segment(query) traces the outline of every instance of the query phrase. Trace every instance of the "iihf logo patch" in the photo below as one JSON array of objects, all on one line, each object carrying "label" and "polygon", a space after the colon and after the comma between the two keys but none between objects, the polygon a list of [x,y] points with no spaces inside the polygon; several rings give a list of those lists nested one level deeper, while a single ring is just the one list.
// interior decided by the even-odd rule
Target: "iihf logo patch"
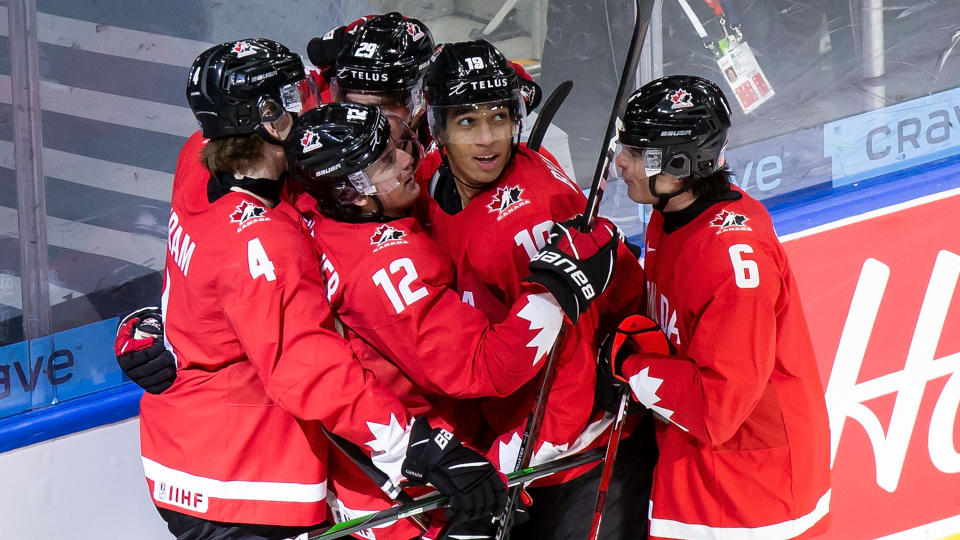
[{"label": "iihf logo patch", "polygon": [[692,99],[692,95],[684,89],[678,89],[672,93],[669,97],[672,103],[671,108],[672,110],[688,108],[693,106]]},{"label": "iihf logo patch", "polygon": [[407,33],[411,36],[414,41],[418,41],[423,38],[425,34],[417,24],[410,22],[406,22],[406,29]]},{"label": "iihf logo patch", "polygon": [[302,147],[302,152],[305,153],[314,150],[323,146],[318,133],[311,130],[307,130],[303,132],[300,140]]},{"label": "iihf logo patch", "polygon": [[522,198],[523,189],[518,186],[502,187],[497,190],[488,206],[490,213],[499,213],[497,220],[499,221],[506,217],[513,212],[529,203],[530,201]]},{"label": "iihf logo patch", "polygon": [[238,58],[242,58],[250,55],[255,53],[256,49],[252,45],[245,41],[235,42],[232,51]]},{"label": "iihf logo patch", "polygon": [[723,210],[714,217],[709,226],[718,228],[717,234],[734,231],[751,231],[752,229],[745,224],[750,218],[744,215],[733,212],[727,210]]},{"label": "iihf logo patch", "polygon": [[269,221],[269,218],[264,216],[266,212],[265,208],[248,201],[243,201],[235,208],[234,212],[230,214],[230,223],[239,223],[237,232],[241,231],[251,224],[264,221]]},{"label": "iihf logo patch", "polygon": [[371,245],[376,246],[373,252],[376,252],[383,248],[393,245],[407,244],[409,242],[404,239],[406,232],[385,224],[378,227],[370,239]]}]

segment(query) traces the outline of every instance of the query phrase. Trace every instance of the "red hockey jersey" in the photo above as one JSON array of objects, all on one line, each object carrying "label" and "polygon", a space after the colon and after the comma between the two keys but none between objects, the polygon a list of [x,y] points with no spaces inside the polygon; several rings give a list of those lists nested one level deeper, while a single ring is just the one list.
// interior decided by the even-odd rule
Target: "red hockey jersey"
[{"label": "red hockey jersey", "polygon": [[[461,291],[474,297],[477,307],[484,310],[494,321],[498,320],[495,298],[509,305],[523,293],[521,280],[529,274],[528,265],[531,257],[545,244],[554,222],[565,220],[584,210],[586,200],[579,187],[552,161],[521,145],[496,185],[477,195],[458,214],[448,215],[426,194],[433,191],[440,157],[435,149],[418,169],[418,180],[424,189],[418,204],[419,216],[428,223],[432,234],[446,251],[450,253],[459,272],[458,283]],[[610,417],[591,413],[595,380],[596,314],[589,310],[567,333],[558,353],[556,374],[534,459],[539,462],[593,445],[610,424]],[[535,400],[539,385],[538,378],[507,398],[489,401],[485,406],[487,420],[497,437],[492,455],[503,472],[513,471],[525,422]],[[548,479],[547,484],[571,477],[576,472]]]},{"label": "red hockey jersey", "polygon": [[656,320],[678,353],[674,356],[633,355],[622,366],[636,398],[666,421],[657,423],[659,452],[650,504],[650,538],[792,538],[808,530],[827,514],[829,503],[829,432],[823,392],[797,286],[769,216],[761,204],[734,188],[743,198],[716,203],[678,229],[665,233],[662,213],[654,212],[646,236],[647,315]]},{"label": "red hockey jersey", "polygon": [[198,190],[210,175],[198,159],[203,140],[194,135],[182,150],[176,173],[170,221],[163,296],[165,336],[180,365],[177,380],[163,395],[145,394],[141,402],[141,450],[146,477],[155,505],[214,521],[307,526],[326,519],[326,443],[315,421],[361,446],[394,481],[399,481],[410,419],[398,399],[362,369],[343,340],[335,334],[316,253],[293,208],[283,203],[272,210],[250,194],[231,193],[203,206]]},{"label": "red hockey jersey", "polygon": [[[483,312],[462,301],[456,290],[455,269],[450,258],[413,217],[385,222],[345,223],[313,211],[309,221],[314,238],[322,253],[330,303],[340,320],[410,378],[423,392],[458,398],[505,396],[511,394],[539,370],[550,346],[559,332],[563,318],[562,310],[550,294],[541,290],[522,293],[503,322],[493,325]],[[301,212],[311,211],[300,204],[314,202],[310,195],[303,195],[298,205]]]}]

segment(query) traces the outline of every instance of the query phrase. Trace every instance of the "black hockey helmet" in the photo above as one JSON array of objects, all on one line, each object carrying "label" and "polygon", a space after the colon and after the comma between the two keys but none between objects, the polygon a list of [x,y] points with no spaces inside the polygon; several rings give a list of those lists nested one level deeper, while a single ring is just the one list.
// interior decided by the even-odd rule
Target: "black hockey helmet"
[{"label": "black hockey helmet", "polygon": [[204,137],[213,139],[257,133],[264,135],[260,124],[277,120],[286,112],[300,113],[301,101],[298,85],[304,78],[304,66],[299,56],[280,43],[262,38],[251,38],[243,40],[221,43],[206,50],[197,57],[190,68],[186,92],[187,101],[199,123]]},{"label": "black hockey helmet", "polygon": [[335,76],[331,83],[332,95],[336,101],[346,101],[346,93],[374,94],[379,98],[375,103],[382,105],[399,105],[407,108],[413,117],[422,110],[423,103],[421,81],[434,47],[432,35],[427,27],[420,20],[405,18],[396,11],[369,19],[357,28],[351,44],[343,48],[337,58]]},{"label": "black hockey helmet", "polygon": [[695,180],[712,174],[723,166],[723,155],[730,126],[730,106],[721,89],[711,81],[696,76],[672,75],[649,82],[632,94],[628,100],[619,132],[619,143],[633,151],[642,153],[648,178],[662,171],[673,176]]},{"label": "black hockey helmet", "polygon": [[351,45],[342,49],[336,60],[336,82],[342,89],[389,92],[407,89],[418,84],[433,52],[434,42],[430,30],[419,20],[404,17],[397,11],[371,18],[356,29]]},{"label": "black hockey helmet", "polygon": [[446,124],[446,112],[452,109],[498,105],[506,106],[516,127],[526,114],[523,98],[520,93],[517,73],[500,51],[486,40],[441,44],[435,51],[424,78],[424,94],[428,110],[428,119],[432,134],[439,141],[443,143]]},{"label": "black hockey helmet", "polygon": [[[337,219],[345,221],[363,221],[382,219],[382,207],[376,197],[377,189],[373,178],[381,169],[397,166],[392,151],[397,149],[391,138],[391,127],[386,117],[377,107],[350,103],[328,103],[311,110],[298,117],[284,147],[290,172],[318,202],[323,211]],[[377,208],[371,212],[352,203],[362,195],[367,195],[376,201]]]}]

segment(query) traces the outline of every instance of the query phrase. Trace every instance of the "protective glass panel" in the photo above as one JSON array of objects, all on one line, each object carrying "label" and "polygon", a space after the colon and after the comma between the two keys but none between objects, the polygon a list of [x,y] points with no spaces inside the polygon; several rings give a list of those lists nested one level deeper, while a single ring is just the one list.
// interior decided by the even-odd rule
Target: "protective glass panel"
[{"label": "protective glass panel", "polygon": [[[166,243],[171,182],[178,151],[197,126],[183,96],[187,67],[198,53],[213,43],[254,35],[277,39],[304,55],[308,40],[366,14],[397,10],[426,22],[437,42],[487,38],[538,81],[546,96],[562,81],[572,79],[575,87],[553,120],[543,145],[584,189],[593,178],[634,19],[634,2],[553,0],[330,1],[319,7],[295,0],[171,1],[161,2],[38,0],[36,18],[42,119],[46,285],[50,334],[88,328],[94,337],[77,337],[87,352],[111,340],[115,318],[137,307],[158,303]],[[722,85],[733,106],[733,127],[726,157],[738,185],[773,208],[812,196],[855,191],[888,176],[957,158],[960,139],[957,134],[960,76],[955,21],[960,20],[960,3],[949,1],[906,2],[895,6],[876,0],[720,1],[656,1],[634,86],[663,75],[684,73],[704,76]],[[0,227],[0,347],[24,341],[21,284],[25,272],[40,271],[21,267],[18,193],[13,155],[14,127],[9,89],[0,100]],[[640,241],[649,209],[629,201],[622,182],[610,181],[600,209]],[[121,382],[108,347],[97,354],[87,390]],[[10,86],[10,40],[4,35],[0,41],[0,90]],[[2,361],[0,375],[32,383],[31,366]],[[58,351],[70,349],[78,366],[78,349],[51,344],[43,361],[60,366],[69,363]],[[543,105],[524,121],[525,137]],[[55,391],[30,405],[58,400]],[[66,377],[67,368],[57,367],[54,378]]]}]

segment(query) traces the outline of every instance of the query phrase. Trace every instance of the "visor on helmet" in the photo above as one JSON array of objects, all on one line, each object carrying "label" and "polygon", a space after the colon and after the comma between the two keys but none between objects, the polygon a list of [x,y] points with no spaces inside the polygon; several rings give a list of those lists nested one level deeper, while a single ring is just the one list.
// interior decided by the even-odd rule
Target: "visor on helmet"
[{"label": "visor on helmet", "polygon": [[[331,81],[331,95],[334,101],[341,102],[349,102],[361,104],[379,106],[384,112],[392,112],[398,116],[405,117],[403,121],[410,122],[423,110],[423,102],[422,83],[418,81],[415,85],[391,91],[379,91],[344,87],[337,77]],[[407,114],[400,114],[399,108],[405,109]]]},{"label": "visor on helmet", "polygon": [[405,151],[395,143],[388,145],[383,154],[375,161],[362,170],[349,174],[348,179],[355,189],[360,193],[364,195],[386,194],[400,187],[414,172],[412,155],[410,158],[404,156]]},{"label": "visor on helmet", "polygon": [[[645,173],[648,178],[665,171],[663,169],[663,150],[659,148],[640,147],[618,144],[615,153],[618,157],[621,153],[629,159],[634,160],[640,160],[643,164]],[[618,171],[619,177],[623,177],[622,171]]]},{"label": "visor on helmet", "polygon": [[492,141],[514,138],[517,134],[520,120],[525,116],[524,102],[517,91],[515,98],[510,99],[465,105],[430,105],[427,109],[428,120],[431,133],[440,144],[486,144]]},{"label": "visor on helmet", "polygon": [[423,146],[417,135],[404,119],[388,111],[381,111],[384,115],[390,125],[391,140],[397,148],[401,149],[409,155],[413,161],[412,168],[416,169],[423,157],[425,153]]},{"label": "visor on helmet", "polygon": [[257,101],[257,109],[261,123],[273,122],[278,120],[287,112],[298,114],[303,110],[303,100],[300,85],[301,82],[287,84],[279,88],[279,101],[274,97],[266,95],[259,97]]}]

